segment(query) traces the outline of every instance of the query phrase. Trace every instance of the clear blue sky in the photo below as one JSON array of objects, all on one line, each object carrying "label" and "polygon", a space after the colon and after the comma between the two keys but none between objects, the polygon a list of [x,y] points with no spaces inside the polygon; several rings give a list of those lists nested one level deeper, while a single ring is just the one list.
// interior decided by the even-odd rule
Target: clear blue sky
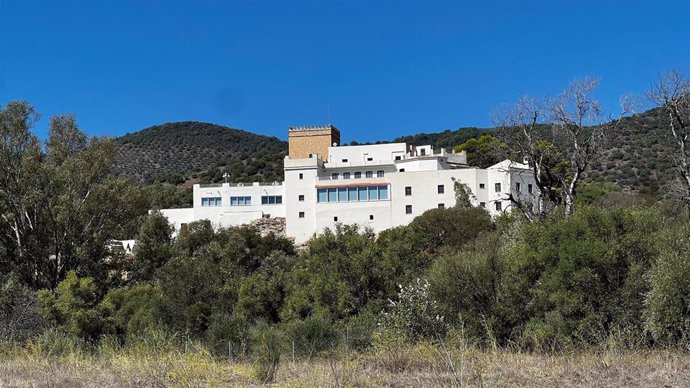
[{"label": "clear blue sky", "polygon": [[343,140],[374,141],[423,131],[432,132],[464,126],[491,126],[490,113],[498,106],[524,94],[541,95],[561,90],[570,79],[588,75],[601,76],[600,99],[613,111],[620,94],[645,91],[659,72],[676,68],[690,72],[690,0],[507,1],[376,1],[354,0],[206,1],[0,0],[0,103],[18,99],[29,100],[43,115],[36,131],[44,137],[49,116],[65,112],[75,113],[82,127],[90,134],[120,135],[164,122],[188,120],[206,121],[285,138],[288,126],[326,123],[328,118],[343,131]]}]

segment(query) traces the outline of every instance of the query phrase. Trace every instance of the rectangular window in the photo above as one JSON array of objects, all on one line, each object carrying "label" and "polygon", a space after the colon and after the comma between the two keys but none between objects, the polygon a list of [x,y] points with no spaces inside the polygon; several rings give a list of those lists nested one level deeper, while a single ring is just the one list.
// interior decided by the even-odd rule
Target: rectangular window
[{"label": "rectangular window", "polygon": [[496,201],[495,204],[495,210],[500,211],[502,210],[502,205],[501,201]]},{"label": "rectangular window", "polygon": [[336,216],[333,218],[334,222],[337,222],[338,221],[338,217]]},{"label": "rectangular window", "polygon": [[501,183],[495,183],[495,192],[501,192]]},{"label": "rectangular window", "polygon": [[398,156],[395,156],[395,160],[397,161],[401,160],[401,156],[400,155],[396,155]]},{"label": "rectangular window", "polygon": [[515,186],[516,188],[516,192],[520,193],[521,191],[521,184],[518,182],[517,181]]},{"label": "rectangular window", "polygon": [[298,218],[303,218],[305,217],[305,213],[303,212],[299,212],[298,216],[300,217]]},{"label": "rectangular window", "polygon": [[299,173],[299,179],[302,180],[303,178],[303,173]]},{"label": "rectangular window", "polygon": [[338,188],[338,201],[341,202],[347,202],[348,200],[348,195],[347,188]]},{"label": "rectangular window", "polygon": [[317,201],[320,203],[324,202],[328,202],[328,194],[327,189],[318,189],[317,192]]},{"label": "rectangular window", "polygon": [[379,195],[379,199],[382,200],[387,200],[388,198],[388,186],[380,186],[378,187]]},{"label": "rectangular window", "polygon": [[348,200],[351,201],[358,201],[357,188],[355,187],[351,187],[349,188],[348,189]]},{"label": "rectangular window", "polygon": [[343,175],[343,179],[350,179],[351,175],[351,173],[349,172],[344,172]]},{"label": "rectangular window", "polygon": [[437,193],[440,194],[444,194],[445,190],[444,185],[438,185],[437,188]]},{"label": "rectangular window", "polygon": [[298,201],[300,201],[300,202],[304,201],[304,195],[298,195]]},{"label": "rectangular window", "polygon": [[445,209],[445,207],[444,203],[439,203],[438,205],[438,209]]},{"label": "rectangular window", "polygon": [[344,163],[347,163],[348,161],[348,159],[342,159],[343,164]]},{"label": "rectangular window", "polygon": [[373,161],[373,157],[369,157],[368,156],[367,161]]},{"label": "rectangular window", "polygon": [[370,186],[368,192],[369,196],[369,200],[373,201],[379,199],[378,194],[378,187],[376,186]]},{"label": "rectangular window", "polygon": [[374,216],[373,215],[369,215],[369,220],[374,220]]},{"label": "rectangular window", "polygon": [[533,192],[533,188],[532,184],[528,184],[528,193],[532,194],[531,193]]},{"label": "rectangular window", "polygon": [[412,205],[406,205],[405,210],[406,214],[412,214]]},{"label": "rectangular window", "polygon": [[359,187],[358,190],[359,197],[359,201],[367,201],[368,199],[368,191],[367,187]]},{"label": "rectangular window", "polygon": [[336,202],[337,200],[337,192],[335,188],[329,188],[328,191],[328,201],[331,202]]},{"label": "rectangular window", "polygon": [[251,197],[249,196],[231,196],[231,206],[250,206],[251,204]]},{"label": "rectangular window", "polygon": [[354,178],[356,179],[360,179],[361,177],[361,172],[355,172],[354,174]]},{"label": "rectangular window", "polygon": [[205,197],[207,198],[202,198],[201,206],[204,207],[209,207],[222,206],[222,201],[221,197]]},{"label": "rectangular window", "polygon": [[377,177],[380,178],[384,177],[384,172],[383,170],[379,170],[378,172],[377,170]]},{"label": "rectangular window", "polygon": [[410,186],[406,186],[405,189],[405,196],[411,196],[412,194],[412,187]]},{"label": "rectangular window", "polygon": [[485,185],[484,183],[480,183],[479,186],[480,189],[485,189]]},{"label": "rectangular window", "polygon": [[405,168],[401,168],[400,170],[399,168],[399,172],[405,172]]},{"label": "rectangular window", "polygon": [[339,178],[339,173],[335,172],[337,173],[332,173],[331,175],[331,179],[336,180]]},{"label": "rectangular window", "polygon": [[371,171],[366,171],[366,178],[372,178],[373,176],[373,172]]},{"label": "rectangular window", "polygon": [[484,202],[480,202],[480,207],[484,208],[486,207],[486,203]]},{"label": "rectangular window", "polygon": [[267,205],[282,204],[282,196],[262,196],[262,205]]}]

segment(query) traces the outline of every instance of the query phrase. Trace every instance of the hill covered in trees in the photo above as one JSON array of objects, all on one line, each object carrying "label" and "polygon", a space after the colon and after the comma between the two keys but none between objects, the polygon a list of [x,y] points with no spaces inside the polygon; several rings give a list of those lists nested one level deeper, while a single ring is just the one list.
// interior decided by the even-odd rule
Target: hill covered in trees
[{"label": "hill covered in trees", "polygon": [[149,183],[155,181],[179,184],[189,179],[205,182],[219,182],[225,172],[230,174],[229,179],[236,182],[249,181],[270,181],[283,180],[282,162],[287,150],[287,143],[276,138],[261,135],[213,124],[189,121],[158,125],[118,138],[119,150],[115,160],[115,175],[133,177],[140,181]]}]

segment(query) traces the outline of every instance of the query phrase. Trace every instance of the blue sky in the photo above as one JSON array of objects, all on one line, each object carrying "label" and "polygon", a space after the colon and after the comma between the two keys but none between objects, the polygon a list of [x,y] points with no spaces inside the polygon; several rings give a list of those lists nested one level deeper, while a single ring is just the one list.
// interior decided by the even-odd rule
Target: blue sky
[{"label": "blue sky", "polygon": [[43,116],[35,131],[45,137],[48,116],[68,112],[76,114],[81,127],[91,134],[115,136],[165,122],[189,120],[207,121],[286,139],[287,126],[323,124],[329,120],[341,129],[344,140],[372,141],[390,139],[400,135],[453,129],[463,126],[491,126],[491,111],[526,94],[539,96],[559,91],[573,78],[591,75],[601,76],[600,99],[614,113],[619,95],[644,92],[659,72],[675,69],[690,72],[690,0],[626,1],[442,1],[290,0],[268,1],[124,1],[56,1],[0,0],[0,104],[19,99],[30,101]]}]

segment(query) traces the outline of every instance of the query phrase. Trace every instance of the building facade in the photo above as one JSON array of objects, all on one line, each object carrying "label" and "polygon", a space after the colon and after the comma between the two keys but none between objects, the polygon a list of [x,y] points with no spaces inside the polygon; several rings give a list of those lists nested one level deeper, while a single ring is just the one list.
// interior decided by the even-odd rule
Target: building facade
[{"label": "building facade", "polygon": [[485,169],[467,166],[465,153],[449,154],[444,150],[436,151],[430,146],[409,146],[405,143],[349,146],[339,146],[340,133],[336,127],[330,126],[289,128],[289,153],[284,162],[284,181],[271,184],[239,184],[195,185],[193,207],[186,209],[165,209],[161,211],[178,230],[183,224],[204,219],[210,220],[214,226],[221,227],[241,225],[263,217],[285,217],[286,235],[301,243],[337,224],[356,224],[370,228],[375,232],[410,223],[417,216],[430,209],[455,206],[455,181],[464,184],[471,190],[473,205],[485,207],[490,214],[495,215],[511,210],[509,193],[527,200],[536,196],[536,187],[532,173],[527,166],[507,160]]}]

